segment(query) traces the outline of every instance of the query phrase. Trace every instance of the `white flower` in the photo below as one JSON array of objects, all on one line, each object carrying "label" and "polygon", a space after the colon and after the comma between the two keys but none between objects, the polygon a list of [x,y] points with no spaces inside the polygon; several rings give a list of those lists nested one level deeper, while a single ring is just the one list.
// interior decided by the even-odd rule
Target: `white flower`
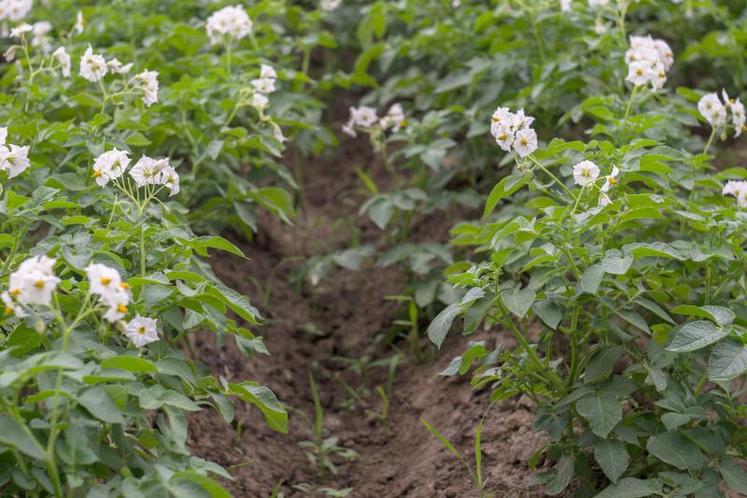
[{"label": "white flower", "polygon": [[123,64],[116,58],[113,58],[106,62],[107,68],[109,72],[117,74],[125,74],[129,72],[133,66],[133,63]]},{"label": "white flower", "polygon": [[157,328],[157,320],[150,318],[137,315],[126,324],[124,335],[137,347],[142,347],[152,342],[159,340]]},{"label": "white flower", "polygon": [[737,203],[740,208],[747,208],[747,181],[741,180],[739,181],[731,180],[726,183],[721,194],[726,195],[732,195],[737,199]]},{"label": "white flower", "polygon": [[143,155],[131,169],[130,168],[129,174],[133,179],[138,187],[143,187],[152,184],[162,184],[162,174],[163,170],[169,167],[169,159],[163,159],[157,160]]},{"label": "white flower", "polygon": [[389,109],[386,115],[380,119],[379,123],[382,129],[386,130],[390,129],[395,133],[400,130],[405,121],[405,117],[403,109],[399,103],[394,103]]},{"label": "white flower", "polygon": [[521,157],[525,157],[533,152],[537,149],[537,136],[535,131],[529,127],[516,132],[513,144],[514,149]]},{"label": "white flower", "polygon": [[1,18],[13,21],[18,21],[26,17],[34,5],[32,0],[4,0],[2,3],[2,14]]},{"label": "white flower", "polygon": [[269,105],[269,101],[266,95],[259,93],[253,93],[251,101],[251,105],[260,111],[265,109]]},{"label": "white flower", "polygon": [[80,76],[89,81],[96,82],[103,78],[107,74],[108,70],[106,62],[103,56],[97,54],[93,54],[92,47],[89,45],[80,62]]},{"label": "white flower", "polygon": [[85,22],[84,17],[82,11],[78,11],[76,16],[76,20],[73,30],[78,34],[82,34],[84,30],[85,26]]},{"label": "white flower", "polygon": [[367,106],[362,106],[358,107],[350,107],[350,117],[348,121],[342,128],[344,133],[354,137],[356,136],[355,128],[369,129],[375,125],[379,120],[376,110]]},{"label": "white flower", "polygon": [[251,81],[251,83],[257,92],[268,94],[272,93],[276,90],[275,85],[275,79],[271,78],[259,78]]},{"label": "white flower", "polygon": [[602,192],[599,197],[598,200],[598,206],[601,207],[605,207],[611,203],[611,199],[609,197],[606,193]]},{"label": "white flower", "polygon": [[15,53],[18,46],[16,45],[10,45],[3,54],[3,58],[4,58],[6,62],[12,62],[15,58]]},{"label": "white flower", "polygon": [[594,32],[598,35],[602,35],[606,33],[608,31],[609,27],[607,23],[600,17],[596,19],[594,27]]},{"label": "white flower", "polygon": [[617,184],[617,177],[619,174],[619,169],[617,166],[613,166],[611,174],[605,177],[605,182],[600,189],[602,193],[606,193],[613,187]]},{"label": "white flower", "polygon": [[99,186],[105,186],[109,181],[120,177],[124,172],[130,163],[129,152],[113,148],[112,150],[105,152],[96,158],[94,162],[92,175]]},{"label": "white flower", "polygon": [[609,5],[609,0],[588,0],[588,3],[590,7],[594,8],[601,7]]},{"label": "white flower", "polygon": [[20,38],[24,34],[33,31],[33,26],[27,23],[23,23],[13,28],[10,32],[10,38]]},{"label": "white flower", "polygon": [[146,106],[150,106],[158,101],[158,91],[159,87],[158,76],[158,72],[154,71],[143,71],[135,76],[133,79],[136,85],[140,88],[143,93],[142,99]]},{"label": "white flower", "polygon": [[70,77],[71,71],[71,58],[64,47],[59,47],[53,52],[52,56],[57,60],[60,65],[60,69],[64,77]]},{"label": "white flower", "polygon": [[2,299],[9,308],[8,299],[12,302],[17,302],[24,305],[42,305],[47,306],[51,305],[52,294],[60,280],[54,275],[53,268],[56,260],[43,256],[36,256],[23,261],[18,269],[10,275],[8,296]]},{"label": "white flower", "polygon": [[573,174],[575,182],[582,187],[592,184],[596,181],[600,173],[599,167],[591,161],[585,160],[575,165],[573,169]]},{"label": "white flower", "polygon": [[129,291],[125,289],[121,291],[115,291],[100,300],[100,301],[108,307],[107,311],[103,314],[103,318],[112,323],[122,319],[129,311],[128,306],[130,299]]},{"label": "white flower", "polygon": [[732,123],[735,129],[735,136],[739,137],[745,129],[745,107],[739,98],[735,99],[731,99],[728,95],[725,90],[722,90],[722,95],[725,102],[732,114]]},{"label": "white flower", "polygon": [[164,185],[168,188],[170,192],[170,196],[177,194],[180,190],[180,178],[178,174],[174,168],[169,165],[162,170],[161,174],[160,183]]},{"label": "white flower", "polygon": [[636,86],[640,86],[649,83],[654,76],[652,72],[651,64],[641,61],[637,61],[631,63],[628,67],[628,73],[626,80]]},{"label": "white flower", "polygon": [[357,108],[353,107],[350,108],[351,118],[356,126],[364,128],[370,128],[379,120],[375,109],[367,106],[361,106]]},{"label": "white flower", "polygon": [[5,315],[14,315],[20,318],[26,317],[28,315],[19,304],[15,302],[9,291],[5,291],[0,294],[0,298],[3,302],[5,306],[4,311]]},{"label": "white flower", "polygon": [[570,12],[571,10],[571,0],[560,0],[561,11],[564,12]]},{"label": "white flower", "polygon": [[281,128],[277,125],[273,127],[273,135],[275,139],[282,143],[286,141],[287,140],[283,133]]},{"label": "white flower", "polygon": [[321,9],[325,11],[331,11],[335,10],[341,5],[342,1],[343,0],[320,0],[319,4]]},{"label": "white flower", "polygon": [[4,145],[6,143],[8,131],[7,132],[7,127],[0,127],[0,145]]},{"label": "white flower", "polygon": [[512,118],[512,123],[514,131],[530,128],[534,121],[533,117],[526,116],[523,108],[516,112]]},{"label": "white flower", "polygon": [[261,64],[260,78],[265,79],[276,79],[277,77],[276,71],[275,71],[273,67],[266,64]]},{"label": "white flower", "polygon": [[514,141],[514,134],[509,126],[504,125],[496,129],[494,135],[496,142],[500,147],[503,151],[509,152],[511,151],[511,147]]},{"label": "white flower", "polygon": [[726,125],[727,114],[726,107],[721,102],[717,94],[715,93],[710,93],[703,96],[699,101],[697,106],[700,113],[712,127],[718,127]]},{"label": "white flower", "polygon": [[89,283],[89,293],[100,296],[103,301],[116,297],[123,291],[127,291],[128,286],[124,285],[119,272],[115,269],[99,263],[92,263],[85,269]]},{"label": "white flower", "polygon": [[51,50],[50,38],[48,34],[52,29],[52,24],[44,20],[33,24],[33,36],[31,42],[31,46],[41,49],[45,54],[49,53],[50,48]]},{"label": "white flower", "polygon": [[494,136],[496,134],[493,130],[498,130],[502,126],[512,127],[514,120],[514,114],[510,112],[509,107],[498,107],[492,115],[491,120],[491,132]]},{"label": "white flower", "polygon": [[27,146],[22,147],[10,144],[7,146],[0,146],[0,169],[8,172],[9,178],[15,177],[19,175],[29,167],[30,163],[28,157],[29,147]]},{"label": "white flower", "polygon": [[214,45],[222,42],[226,40],[231,41],[237,41],[249,35],[252,30],[252,22],[245,10],[240,5],[226,7],[215,12],[207,19],[206,26],[206,30],[212,44]]}]

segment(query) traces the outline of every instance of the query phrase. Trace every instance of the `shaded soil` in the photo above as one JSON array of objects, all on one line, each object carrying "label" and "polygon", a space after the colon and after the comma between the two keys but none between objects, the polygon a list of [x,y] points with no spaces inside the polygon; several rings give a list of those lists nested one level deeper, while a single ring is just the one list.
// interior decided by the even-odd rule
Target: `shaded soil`
[{"label": "shaded soil", "polygon": [[[250,261],[224,257],[213,262],[217,276],[252,299],[268,321],[260,330],[272,355],[247,359],[231,341],[219,348],[209,333],[197,338],[200,355],[216,373],[235,380],[255,380],[270,387],[290,410],[289,435],[270,431],[255,408],[237,405],[235,423],[229,427],[216,413],[200,412],[191,418],[191,445],[195,453],[229,468],[236,479],[226,485],[236,497],[268,497],[275,491],[285,496],[327,496],[322,488],[351,489],[349,497],[476,497],[468,471],[420,424],[423,417],[472,458],[474,428],[490,403],[486,392],[473,392],[466,379],[436,376],[454,356],[462,352],[469,340],[512,341],[500,331],[483,332],[469,338],[453,334],[429,362],[419,365],[381,340],[402,312],[397,303],[385,297],[402,293],[409,279],[401,268],[369,265],[357,272],[337,270],[314,287],[306,283],[299,289],[292,284],[291,271],[305,258],[347,247],[352,234],[380,248],[384,245],[382,233],[356,215],[363,196],[354,167],[362,167],[384,187],[389,180],[385,170],[371,156],[365,139],[346,142],[334,157],[310,166],[304,177],[314,180],[303,184],[305,207],[291,228],[268,216],[262,218],[259,238],[251,244],[241,244]],[[532,407],[520,399],[493,406],[483,432],[484,467],[489,490],[499,497],[542,496],[527,489],[527,460],[542,442],[531,430]],[[325,437],[337,437],[339,446],[357,452],[355,460],[332,456],[338,472],[318,471],[309,461],[301,443],[312,439],[313,402],[309,385],[309,371],[315,376],[324,412]],[[421,241],[446,241],[452,221],[441,212],[421,218],[414,232]],[[383,403],[376,386],[387,392],[390,403],[386,422],[371,414],[382,412]],[[270,286],[269,302],[262,306],[262,292]],[[430,348],[423,337],[423,350]]]}]

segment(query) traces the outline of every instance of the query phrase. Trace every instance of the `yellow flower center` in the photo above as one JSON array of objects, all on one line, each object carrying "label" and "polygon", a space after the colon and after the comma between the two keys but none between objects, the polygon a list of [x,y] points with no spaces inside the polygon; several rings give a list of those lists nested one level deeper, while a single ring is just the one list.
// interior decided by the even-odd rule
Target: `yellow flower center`
[{"label": "yellow flower center", "polygon": [[108,277],[103,277],[100,279],[100,283],[105,286],[112,282],[112,278]]},{"label": "yellow flower center", "polygon": [[127,282],[121,282],[120,285],[121,288],[126,290],[129,289],[130,286],[129,285]]},{"label": "yellow flower center", "polygon": [[146,332],[146,328],[144,326],[140,326],[137,330],[138,333],[142,335],[144,335]]},{"label": "yellow flower center", "polygon": [[92,176],[93,178],[97,178],[102,176],[102,172],[99,170],[93,170]]},{"label": "yellow flower center", "polygon": [[45,281],[43,280],[37,280],[34,284],[35,287],[39,289],[43,289],[45,286]]},{"label": "yellow flower center", "polygon": [[119,313],[127,313],[128,311],[127,305],[119,303],[116,309]]},{"label": "yellow flower center", "polygon": [[20,296],[21,291],[20,289],[13,289],[9,292],[12,297],[17,297],[19,294]]},{"label": "yellow flower center", "polygon": [[14,313],[14,309],[12,307],[8,306],[7,305],[4,309],[4,313],[7,315],[10,315]]},{"label": "yellow flower center", "polygon": [[608,181],[610,185],[614,185],[613,186],[617,184],[617,180],[613,177],[609,177]]}]

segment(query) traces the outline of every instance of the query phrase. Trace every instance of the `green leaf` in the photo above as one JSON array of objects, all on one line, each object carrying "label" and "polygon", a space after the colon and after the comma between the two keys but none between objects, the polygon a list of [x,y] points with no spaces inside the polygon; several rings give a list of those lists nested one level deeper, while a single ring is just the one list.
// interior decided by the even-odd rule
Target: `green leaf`
[{"label": "green leaf", "polygon": [[515,315],[520,318],[524,318],[536,298],[536,294],[534,290],[527,288],[521,289],[515,288],[511,290],[506,290],[501,293],[501,298],[505,306]]},{"label": "green leaf", "polygon": [[591,383],[602,381],[609,377],[617,361],[623,352],[623,348],[619,346],[614,345],[598,349],[594,353],[586,367],[584,374],[584,382]]},{"label": "green leaf", "polygon": [[552,300],[543,300],[541,301],[537,301],[532,305],[532,309],[534,312],[550,329],[555,330],[562,320],[563,308]]},{"label": "green leaf", "polygon": [[[216,481],[206,476],[200,474],[192,470],[186,470],[175,473],[171,478],[171,482],[188,481],[199,486],[212,498],[231,498],[232,495],[220,484]],[[176,492],[174,496],[180,496],[180,493]]]},{"label": "green leaf", "polygon": [[45,459],[44,451],[38,442],[27,433],[23,429],[14,419],[7,415],[0,415],[0,443],[15,448],[23,454],[41,461]]},{"label": "green leaf", "polygon": [[450,441],[444,436],[434,427],[430,424],[423,418],[419,418],[421,422],[428,430],[445,448],[461,460],[465,460],[462,455]]},{"label": "green leaf", "polygon": [[623,319],[640,330],[650,335],[650,329],[645,319],[638,313],[634,311],[626,310],[615,310],[615,314]]},{"label": "green leaf", "polygon": [[101,362],[101,368],[112,368],[126,370],[135,373],[151,373],[157,371],[156,365],[151,361],[141,357],[129,355],[121,355],[109,358]]},{"label": "green leaf", "polygon": [[714,381],[728,381],[734,379],[747,372],[747,345],[746,345],[729,340],[725,340],[718,343],[714,348],[709,358],[708,373],[709,380]]},{"label": "green leaf", "polygon": [[671,311],[676,314],[706,318],[714,322],[719,325],[724,326],[731,324],[736,317],[733,311],[725,307],[709,305],[704,306],[686,305],[678,305]]},{"label": "green leaf", "polygon": [[730,328],[718,327],[709,321],[699,320],[700,321],[689,322],[683,325],[675,334],[671,342],[665,349],[674,352],[691,352],[705,347],[712,344],[729,335]]},{"label": "green leaf", "polygon": [[204,236],[200,237],[196,237],[190,241],[192,246],[199,250],[203,250],[209,248],[217,249],[242,257],[246,257],[242,251],[236,246],[222,237],[218,236]]},{"label": "green leaf", "polygon": [[570,455],[565,455],[559,460],[557,465],[554,467],[552,476],[550,478],[546,483],[545,488],[547,494],[552,496],[561,494],[568,486],[572,479],[574,471],[574,458]]},{"label": "green leaf", "polygon": [[98,419],[105,422],[115,424],[124,424],[125,421],[118,407],[103,388],[104,387],[96,386],[85,390],[79,397],[77,402]]},{"label": "green leaf", "polygon": [[630,459],[623,443],[616,440],[600,440],[594,446],[594,457],[604,473],[613,483],[617,482],[628,467]]},{"label": "green leaf", "polygon": [[241,294],[221,284],[215,284],[205,290],[212,296],[220,300],[228,306],[238,315],[249,323],[256,325],[261,316],[258,310],[252,306],[247,298]]},{"label": "green leaf", "polygon": [[673,432],[663,432],[655,435],[649,438],[647,442],[646,447],[649,452],[660,460],[681,470],[699,470],[703,465],[703,457],[698,447],[694,444],[678,434]]},{"label": "green leaf", "polygon": [[724,480],[728,487],[737,492],[747,496],[747,471],[732,459],[727,457],[720,462],[719,470]]},{"label": "green leaf", "polygon": [[441,311],[430,323],[427,330],[427,334],[430,340],[439,348],[440,348],[453,323],[454,319],[460,314],[461,310],[459,303],[453,303]]},{"label": "green leaf", "polygon": [[594,264],[586,269],[582,275],[578,283],[579,288],[584,292],[591,294],[596,294],[605,273],[600,264]]},{"label": "green leaf", "polygon": [[511,195],[529,183],[527,176],[518,177],[510,175],[501,180],[494,186],[487,199],[483,214],[484,217],[492,213],[499,201]]},{"label": "green leaf", "polygon": [[606,438],[609,434],[622,419],[622,407],[615,397],[602,391],[598,391],[579,400],[576,403],[576,409],[581,416],[588,422],[593,433],[602,438]]},{"label": "green leaf", "polygon": [[650,497],[654,495],[661,494],[663,483],[658,479],[647,479],[625,478],[609,486],[600,493],[595,496],[595,498],[643,498]]},{"label": "green leaf", "polygon": [[233,383],[228,383],[228,388],[229,392],[235,394],[245,401],[252,403],[263,413],[265,420],[269,427],[278,432],[287,433],[288,429],[288,416],[287,411],[269,388],[250,382],[244,382],[239,384]]},{"label": "green leaf", "polygon": [[633,261],[632,256],[620,256],[613,254],[607,254],[603,259],[600,264],[603,271],[610,274],[621,275],[626,273],[630,267]]}]

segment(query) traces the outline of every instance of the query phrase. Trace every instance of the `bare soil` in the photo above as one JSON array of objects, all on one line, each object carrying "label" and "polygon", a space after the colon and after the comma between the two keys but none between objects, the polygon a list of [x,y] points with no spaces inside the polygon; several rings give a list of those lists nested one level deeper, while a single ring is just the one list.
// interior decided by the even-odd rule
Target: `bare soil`
[{"label": "bare soil", "polygon": [[[227,425],[217,413],[205,412],[192,416],[190,442],[195,453],[230,468],[235,480],[226,484],[235,497],[267,497],[282,491],[282,497],[326,496],[322,488],[351,489],[350,497],[404,497],[421,498],[477,496],[465,467],[420,424],[423,417],[472,458],[474,428],[489,404],[487,392],[473,392],[466,378],[446,378],[436,375],[474,339],[511,343],[507,333],[493,330],[469,338],[453,333],[431,362],[417,364],[380,340],[402,310],[386,296],[400,294],[407,285],[407,273],[397,267],[379,268],[372,263],[357,272],[338,270],[314,287],[306,283],[299,289],[292,282],[292,270],[306,257],[348,247],[353,232],[364,242],[383,248],[383,233],[356,215],[363,196],[354,168],[360,166],[385,186],[389,180],[384,168],[371,155],[365,138],[345,142],[334,156],[309,165],[301,176],[314,181],[303,181],[304,207],[292,226],[283,225],[273,217],[262,217],[259,238],[249,244],[238,242],[250,260],[222,256],[212,262],[217,275],[250,298],[267,320],[260,330],[272,355],[247,359],[232,341],[218,348],[212,334],[202,334],[196,342],[201,356],[216,373],[235,380],[255,380],[270,387],[290,410],[289,434],[279,434],[266,427],[257,409],[237,404],[235,424]],[[527,487],[527,460],[542,442],[531,430],[532,406],[520,399],[496,405],[490,412],[483,434],[484,467],[489,490],[497,497],[543,496]],[[320,472],[310,464],[300,443],[314,437],[305,415],[313,420],[314,410],[309,383],[310,370],[317,381],[325,417],[325,437],[337,436],[340,445],[359,454],[352,462],[333,456],[338,473]],[[446,241],[453,220],[441,213],[421,218],[414,232],[424,241]],[[370,415],[383,409],[375,388],[380,385],[390,393],[389,414],[385,423]],[[390,377],[388,365],[394,357],[401,359]],[[267,305],[262,305],[262,290],[271,289]],[[423,337],[423,348],[430,347]]]}]

